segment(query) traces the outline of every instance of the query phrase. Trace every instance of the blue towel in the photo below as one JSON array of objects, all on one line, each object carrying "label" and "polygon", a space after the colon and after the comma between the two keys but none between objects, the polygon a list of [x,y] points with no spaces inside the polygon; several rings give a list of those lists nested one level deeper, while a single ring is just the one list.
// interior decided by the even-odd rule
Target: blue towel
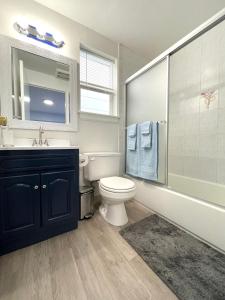
[{"label": "blue towel", "polygon": [[[152,122],[152,129],[151,133],[152,137],[151,140],[152,144],[151,148],[143,148],[139,147],[138,162],[138,177],[139,177],[150,180],[157,180],[158,178],[158,122]],[[142,135],[141,127],[141,123],[138,127],[138,134],[140,140]]]},{"label": "blue towel", "polygon": [[140,128],[140,130],[141,134],[145,135],[146,134],[150,134],[152,129],[150,125],[151,125],[152,122],[151,121],[147,121],[139,124]]},{"label": "blue towel", "polygon": [[132,151],[136,150],[137,133],[137,124],[133,124],[129,126],[128,125],[127,132],[127,149]]},{"label": "blue towel", "polygon": [[137,124],[133,124],[127,127],[127,146],[126,165],[126,173],[133,176],[138,176],[138,154],[137,147],[138,149],[137,140]]},{"label": "blue towel", "polygon": [[137,138],[135,137],[128,137],[127,140],[127,149],[132,151],[136,150],[136,142]]},{"label": "blue towel", "polygon": [[127,132],[129,137],[135,137],[137,133],[137,123],[130,125],[127,127]]},{"label": "blue towel", "polygon": [[151,148],[152,144],[152,122],[148,121],[144,122],[139,125],[140,127],[140,142],[141,148]]}]

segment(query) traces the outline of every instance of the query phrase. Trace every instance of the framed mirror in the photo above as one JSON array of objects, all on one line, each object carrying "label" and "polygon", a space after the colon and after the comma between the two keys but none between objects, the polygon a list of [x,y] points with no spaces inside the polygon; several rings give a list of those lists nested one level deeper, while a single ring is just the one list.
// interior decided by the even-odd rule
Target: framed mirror
[{"label": "framed mirror", "polygon": [[77,130],[78,100],[77,71],[77,63],[73,60],[41,48],[16,40],[2,37],[0,40],[0,69],[4,67],[5,74],[2,85],[0,86],[1,98],[1,113],[7,116],[9,122],[9,126],[15,128],[24,128],[32,129],[39,128],[40,124],[44,125],[46,129],[55,130]]}]

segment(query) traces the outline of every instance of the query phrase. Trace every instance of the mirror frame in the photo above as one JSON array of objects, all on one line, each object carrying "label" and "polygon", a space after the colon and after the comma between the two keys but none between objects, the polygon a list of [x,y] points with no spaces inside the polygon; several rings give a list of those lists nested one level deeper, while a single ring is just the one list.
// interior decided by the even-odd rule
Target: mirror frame
[{"label": "mirror frame", "polygon": [[[35,129],[39,129],[40,125],[43,125],[46,130],[63,131],[78,131],[78,117],[79,97],[78,74],[78,65],[77,61],[61,55],[57,53],[28,43],[23,41],[18,40],[4,36],[0,36],[0,74],[2,74],[0,81],[0,115],[6,116],[8,120],[8,124],[10,128],[30,130]],[[70,120],[69,124],[56,123],[14,119],[13,117],[12,92],[12,48],[16,48],[30,53],[68,65],[69,65],[70,73],[69,90],[70,88],[69,110],[67,109],[68,113],[69,111]]]}]

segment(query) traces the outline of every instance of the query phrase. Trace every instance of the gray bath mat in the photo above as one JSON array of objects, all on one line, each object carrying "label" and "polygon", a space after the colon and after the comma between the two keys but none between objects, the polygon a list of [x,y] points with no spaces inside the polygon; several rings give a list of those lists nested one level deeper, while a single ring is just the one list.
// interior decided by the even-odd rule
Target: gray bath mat
[{"label": "gray bath mat", "polygon": [[156,215],[152,215],[144,219],[121,230],[120,233],[126,241],[130,244],[149,266],[180,299],[185,300],[225,300],[225,256],[212,248]]}]

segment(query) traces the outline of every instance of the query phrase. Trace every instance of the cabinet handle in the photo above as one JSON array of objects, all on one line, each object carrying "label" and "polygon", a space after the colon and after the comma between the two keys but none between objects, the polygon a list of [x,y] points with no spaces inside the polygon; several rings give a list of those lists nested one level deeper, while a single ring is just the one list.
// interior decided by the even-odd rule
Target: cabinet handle
[{"label": "cabinet handle", "polygon": [[45,188],[48,186],[44,185],[42,187],[43,189],[47,189]]},{"label": "cabinet handle", "polygon": [[34,188],[36,190],[40,187],[37,185],[35,185]]}]

